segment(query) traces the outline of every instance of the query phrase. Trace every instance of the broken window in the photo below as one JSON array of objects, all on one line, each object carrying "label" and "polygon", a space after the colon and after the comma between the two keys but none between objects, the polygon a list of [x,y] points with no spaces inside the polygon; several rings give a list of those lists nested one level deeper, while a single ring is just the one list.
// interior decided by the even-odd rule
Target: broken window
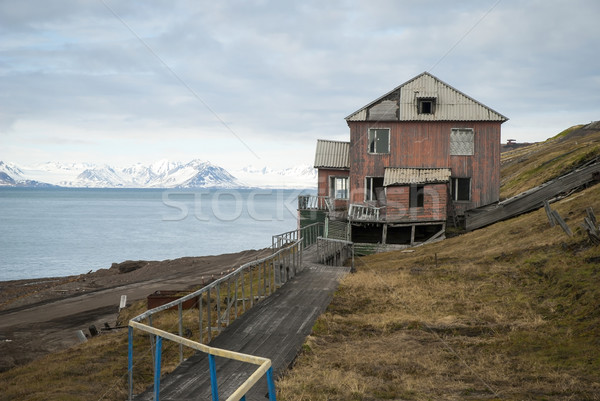
[{"label": "broken window", "polygon": [[471,128],[453,128],[450,134],[450,156],[474,155],[474,130]]},{"label": "broken window", "polygon": [[471,198],[470,194],[471,192],[471,182],[470,178],[451,178],[451,189],[452,199],[455,201],[469,201]]},{"label": "broken window", "polygon": [[330,196],[335,199],[349,199],[348,181],[348,177],[330,177]]},{"label": "broken window", "polygon": [[424,185],[411,184],[410,188],[409,199],[409,208],[424,207]]},{"label": "broken window", "polygon": [[421,114],[434,114],[435,110],[435,99],[433,98],[421,98],[423,99],[418,99],[418,113]]},{"label": "broken window", "polygon": [[383,153],[385,154],[389,153],[390,132],[390,128],[379,129],[381,128],[370,128],[368,132],[368,153],[379,154]]},{"label": "broken window", "polygon": [[365,177],[365,201],[373,201],[378,200],[378,198],[376,190],[383,191],[383,183],[384,177]]}]

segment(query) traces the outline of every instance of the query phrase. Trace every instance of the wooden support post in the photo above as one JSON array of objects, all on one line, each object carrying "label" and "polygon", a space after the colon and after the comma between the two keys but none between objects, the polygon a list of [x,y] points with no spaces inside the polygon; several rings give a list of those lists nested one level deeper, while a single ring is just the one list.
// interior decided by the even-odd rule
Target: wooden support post
[{"label": "wooden support post", "polygon": [[249,269],[249,273],[250,297],[250,308],[252,308],[254,304],[253,291],[253,282],[252,273],[253,267],[250,267]]},{"label": "wooden support post", "polygon": [[244,279],[245,271],[241,271],[241,285],[242,303],[242,308],[244,314],[246,310],[245,287]]},{"label": "wooden support post", "polygon": [[574,235],[568,226],[556,210],[553,210],[552,213],[555,220],[561,227],[565,232],[567,235],[572,236]]},{"label": "wooden support post", "polygon": [[550,225],[550,227],[554,227],[556,224],[552,210],[547,200],[545,200],[544,203],[544,208],[548,218]]},{"label": "wooden support post", "polygon": [[235,284],[235,296],[234,294],[235,300],[235,317],[237,320],[238,314],[238,299],[239,273],[236,275]]},{"label": "wooden support post", "polygon": [[208,336],[207,341],[208,339],[208,343],[210,343],[212,339],[212,328],[211,307],[211,287],[208,287],[207,292],[207,318]]},{"label": "wooden support post", "polygon": [[216,322],[217,330],[220,334],[221,328],[221,302],[220,291],[221,283],[220,283],[216,285],[216,306],[217,310],[216,311]]},{"label": "wooden support post", "polygon": [[[183,325],[182,306],[183,306],[181,302],[179,302],[178,305],[178,333],[181,338],[183,335]],[[179,355],[180,363],[183,362],[183,344],[179,343]]]},{"label": "wooden support post", "polygon": [[202,345],[203,341],[203,311],[202,307],[203,301],[202,302],[203,294],[201,293],[198,298],[199,319],[199,341]]}]

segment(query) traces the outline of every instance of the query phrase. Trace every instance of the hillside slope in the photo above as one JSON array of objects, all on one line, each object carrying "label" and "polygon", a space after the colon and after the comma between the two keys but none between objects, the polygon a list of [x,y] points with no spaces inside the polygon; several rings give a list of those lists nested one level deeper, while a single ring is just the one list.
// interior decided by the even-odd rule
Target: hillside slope
[{"label": "hillside slope", "polygon": [[534,144],[502,153],[501,160],[501,200],[506,199],[571,171],[600,156],[600,122],[596,122],[586,125],[578,125],[567,129],[544,142]]},{"label": "hillside slope", "polygon": [[[551,228],[544,211],[540,210],[457,237],[406,252],[399,251],[360,258],[357,263],[357,272],[344,280],[326,313],[319,318],[294,368],[277,383],[281,400],[378,400],[391,399],[414,400],[500,399],[505,400],[600,400],[600,246],[594,246],[580,227],[587,207],[592,207],[600,217],[600,184],[552,204],[575,233],[571,238],[558,227]],[[504,192],[509,193],[537,185],[553,174],[597,153],[598,132],[578,138],[574,129],[523,153],[504,159]]]}]

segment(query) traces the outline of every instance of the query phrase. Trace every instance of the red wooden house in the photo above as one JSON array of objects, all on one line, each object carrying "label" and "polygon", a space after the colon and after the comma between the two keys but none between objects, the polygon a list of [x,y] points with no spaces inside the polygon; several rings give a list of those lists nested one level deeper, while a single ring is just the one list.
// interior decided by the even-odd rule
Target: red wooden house
[{"label": "red wooden house", "polygon": [[319,171],[318,198],[311,202],[305,198],[299,205],[301,219],[303,210],[314,208],[324,210],[327,236],[350,239],[355,242],[410,245],[443,236],[447,220],[459,218],[468,210],[499,201],[500,173],[500,141],[501,125],[507,118],[426,72],[404,83],[346,117],[350,132],[350,142],[318,140],[314,167]]}]

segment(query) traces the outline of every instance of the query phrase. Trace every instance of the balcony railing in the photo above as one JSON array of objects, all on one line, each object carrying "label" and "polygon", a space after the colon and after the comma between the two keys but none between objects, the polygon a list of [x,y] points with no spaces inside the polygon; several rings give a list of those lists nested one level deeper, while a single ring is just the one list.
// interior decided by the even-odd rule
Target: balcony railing
[{"label": "balcony railing", "polygon": [[348,219],[351,221],[381,221],[385,219],[385,207],[377,207],[365,205],[354,204],[350,204],[348,211]]},{"label": "balcony railing", "polygon": [[329,197],[327,196],[303,195],[298,195],[298,210],[332,210],[333,206]]}]

